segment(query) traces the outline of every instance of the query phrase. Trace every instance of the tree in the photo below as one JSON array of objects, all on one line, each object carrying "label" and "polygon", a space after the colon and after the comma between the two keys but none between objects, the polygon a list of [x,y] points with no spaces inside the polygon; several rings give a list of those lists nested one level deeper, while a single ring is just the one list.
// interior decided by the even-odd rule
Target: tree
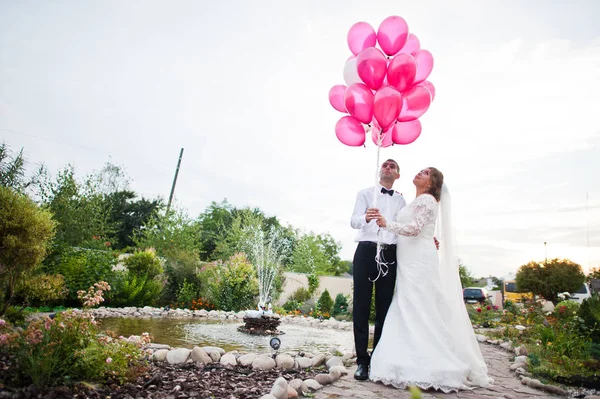
[{"label": "tree", "polygon": [[461,264],[459,266],[459,273],[462,287],[464,288],[467,287],[471,287],[475,285],[475,281],[474,277],[465,265]]},{"label": "tree", "polygon": [[292,253],[288,267],[292,271],[302,273],[316,273],[320,275],[340,275],[347,270],[347,265],[343,265],[338,255],[340,248],[340,244],[334,241],[330,235],[317,235],[311,232],[300,237],[298,240]]},{"label": "tree", "polygon": [[107,206],[110,210],[110,214],[109,223],[115,226],[116,230],[115,242],[112,248],[119,249],[135,245],[134,238],[134,232],[139,229],[147,223],[152,215],[161,210],[164,205],[160,199],[156,199],[151,201],[143,198],[136,200],[137,194],[132,191],[118,191],[106,195]]},{"label": "tree", "polygon": [[25,195],[17,193],[7,187],[0,187],[0,288],[5,300],[4,305],[0,312],[2,316],[13,298],[18,280],[24,273],[34,270],[41,262],[46,254],[48,245],[54,234],[55,224],[49,212],[40,208],[30,199]]},{"label": "tree", "polygon": [[588,282],[595,279],[600,279],[600,268],[593,268],[592,267],[586,278]]},{"label": "tree", "polygon": [[526,292],[531,292],[535,295],[540,295],[545,299],[551,301],[556,304],[558,300],[557,294],[564,292],[573,292],[579,289],[585,280],[585,276],[580,265],[573,262],[567,259],[559,259],[557,258],[543,263],[541,262],[532,261],[520,267],[516,275],[516,284],[519,291]]},{"label": "tree", "polygon": [[13,154],[5,142],[0,144],[0,186],[10,188],[18,192],[23,192],[27,189],[38,184],[39,184],[41,176],[45,173],[44,167],[40,166],[38,170],[30,177],[26,177],[26,170],[25,166],[27,162],[23,154],[23,147],[17,154]]},{"label": "tree", "polygon": [[86,247],[95,241],[102,242],[110,241],[115,231],[115,226],[110,219],[110,205],[104,198],[97,185],[93,176],[89,176],[81,183],[76,180],[74,168],[70,164],[65,169],[59,172],[54,182],[47,178],[43,183],[41,189],[42,204],[51,211],[58,224],[56,235],[57,244]]}]

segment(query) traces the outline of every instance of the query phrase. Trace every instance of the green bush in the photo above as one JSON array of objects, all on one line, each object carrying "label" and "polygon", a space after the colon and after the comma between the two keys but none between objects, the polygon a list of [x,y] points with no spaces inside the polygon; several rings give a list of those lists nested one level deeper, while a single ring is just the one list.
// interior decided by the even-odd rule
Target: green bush
[{"label": "green bush", "polygon": [[338,315],[347,313],[348,307],[348,301],[345,295],[341,293],[340,293],[336,295],[335,301],[333,307],[333,316],[337,316]]},{"label": "green bush", "polygon": [[39,306],[54,302],[58,300],[66,298],[68,291],[66,287],[65,280],[63,276],[59,274],[55,275],[39,274],[22,279],[18,282],[16,290],[16,295],[22,299],[28,306]]},{"label": "green bush", "polygon": [[108,295],[108,303],[113,306],[153,306],[157,304],[161,294],[163,286],[161,281],[154,279],[150,279],[145,275],[138,275],[128,272],[118,272],[114,284],[114,289]]},{"label": "green bush", "polygon": [[333,301],[329,292],[326,288],[319,298],[318,302],[319,310],[324,316],[328,316],[332,314],[331,313],[333,305]]},{"label": "green bush", "polygon": [[215,304],[218,310],[236,311],[256,308],[257,301],[256,298],[259,292],[256,272],[243,253],[239,253],[232,256],[226,261],[218,261],[205,265],[200,269],[199,278],[201,282],[201,296],[210,302]]},{"label": "green bush", "polygon": [[154,250],[146,250],[144,251],[139,251],[126,258],[124,261],[124,265],[126,266],[129,273],[140,276],[145,276],[151,280],[160,276],[163,272],[163,267]]},{"label": "green bush", "polygon": [[189,282],[184,278],[183,282],[180,287],[177,294],[177,302],[186,302],[184,303],[191,302],[199,297],[199,291],[198,286],[194,285],[194,284]]},{"label": "green bush", "polygon": [[300,311],[301,305],[302,307],[302,302],[296,301],[298,300],[289,299],[283,304],[283,309],[288,312]]},{"label": "green bush", "polygon": [[113,286],[114,288],[108,297],[110,305],[119,306],[152,306],[158,304],[163,289],[164,283],[162,276],[163,269],[160,261],[153,250],[138,251],[125,259],[124,264],[128,270],[116,273],[116,277]]},{"label": "green bush", "polygon": [[311,298],[311,293],[306,288],[302,287],[300,287],[287,299],[296,301],[300,303],[304,303],[305,302]]},{"label": "green bush", "polygon": [[77,296],[77,291],[82,290],[86,290],[91,286],[98,281],[107,281],[112,287],[116,276],[113,267],[117,261],[117,253],[109,250],[102,251],[68,247],[57,247],[52,255],[44,262],[43,269],[47,274],[59,274],[64,276],[65,283],[68,290],[67,303],[71,305],[75,305],[79,303]]},{"label": "green bush", "polygon": [[[586,329],[591,332],[591,338],[594,344],[600,344],[600,298],[598,294],[594,294],[589,298],[585,299],[582,303],[580,307],[579,313],[579,317],[583,319]],[[600,350],[596,352],[600,354]]]},{"label": "green bush", "polygon": [[176,301],[180,290],[185,280],[189,284],[191,284],[199,289],[200,285],[200,281],[197,275],[199,269],[202,265],[196,251],[175,248],[161,255],[165,260],[164,271],[166,282],[162,295],[162,303],[172,303]]}]

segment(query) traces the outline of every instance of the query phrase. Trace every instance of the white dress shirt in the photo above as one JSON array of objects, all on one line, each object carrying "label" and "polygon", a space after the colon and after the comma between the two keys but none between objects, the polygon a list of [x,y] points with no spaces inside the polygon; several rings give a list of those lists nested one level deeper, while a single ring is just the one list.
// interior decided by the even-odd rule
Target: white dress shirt
[{"label": "white dress shirt", "polygon": [[[375,187],[369,187],[358,192],[354,209],[351,220],[351,225],[353,229],[360,229],[355,238],[355,242],[365,241],[378,242],[378,233],[382,244],[397,244],[397,238],[396,234],[381,228],[377,225],[376,220],[371,220],[368,224],[366,221],[366,210],[373,207],[373,196]],[[397,212],[405,206],[406,202],[402,195],[395,190],[392,196],[386,193],[381,193],[382,184],[376,185],[377,193],[377,201],[376,206],[379,210],[381,215],[388,221],[395,221]]]}]

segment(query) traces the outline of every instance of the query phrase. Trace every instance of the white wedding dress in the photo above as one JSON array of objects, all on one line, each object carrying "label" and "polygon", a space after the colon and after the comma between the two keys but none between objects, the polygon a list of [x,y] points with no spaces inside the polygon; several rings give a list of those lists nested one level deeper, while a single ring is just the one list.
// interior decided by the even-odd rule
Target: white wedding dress
[{"label": "white wedding dress", "polygon": [[[491,381],[487,375],[487,368],[480,351],[462,299],[462,290],[459,297],[453,292],[461,286],[448,288],[448,281],[443,282],[438,253],[433,240],[438,209],[438,202],[430,194],[422,194],[399,212],[395,222],[387,222],[387,229],[399,235],[397,247],[397,276],[395,293],[385,320],[380,340],[371,357],[370,370],[370,379],[403,389],[412,385],[425,389],[436,389],[446,393],[463,389],[471,389],[471,385],[488,386]],[[454,272],[458,280],[458,261]],[[453,276],[443,276],[450,281]],[[445,238],[439,238],[442,246]]]}]

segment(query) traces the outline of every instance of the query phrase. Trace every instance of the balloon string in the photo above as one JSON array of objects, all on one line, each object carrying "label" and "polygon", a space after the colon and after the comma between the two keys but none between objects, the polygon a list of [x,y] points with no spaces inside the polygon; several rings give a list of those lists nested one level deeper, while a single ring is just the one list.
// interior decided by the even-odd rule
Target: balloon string
[{"label": "balloon string", "polygon": [[[388,264],[385,259],[382,252],[381,242],[380,227],[377,232],[377,247],[376,251],[375,260],[377,266],[378,274],[376,278],[372,280],[369,278],[370,281],[373,282],[377,281],[380,276],[384,277],[388,274],[389,268]],[[377,142],[377,150],[376,165],[375,182],[373,202],[374,209],[377,205],[379,174],[380,152],[383,139],[383,133],[380,131]]]}]

